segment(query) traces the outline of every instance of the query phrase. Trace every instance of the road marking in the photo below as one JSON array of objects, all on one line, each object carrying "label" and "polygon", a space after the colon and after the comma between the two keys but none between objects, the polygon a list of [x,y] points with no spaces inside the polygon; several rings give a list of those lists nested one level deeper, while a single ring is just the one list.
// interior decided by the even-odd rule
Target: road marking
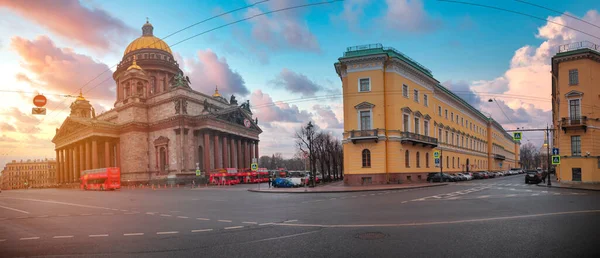
[{"label": "road marking", "polygon": [[123,214],[131,215],[132,214],[136,214],[140,212],[126,212]]},{"label": "road marking", "polygon": [[514,197],[517,195],[515,194],[510,194],[506,195],[506,197]]},{"label": "road marking", "polygon": [[128,212],[128,210],[119,210],[123,212]]},{"label": "road marking", "polygon": [[143,233],[126,233],[122,235],[126,236],[140,236],[145,234]]},{"label": "road marking", "polygon": [[561,193],[553,193],[553,195],[561,195]]},{"label": "road marking", "polygon": [[89,237],[107,237],[110,235],[106,234],[99,234],[95,235],[89,235]]},{"label": "road marking", "polygon": [[182,216],[177,216],[177,218],[179,218],[186,219],[190,217]]},{"label": "road marking", "polygon": [[166,217],[170,217],[173,215],[166,214],[162,214],[160,216]]},{"label": "road marking", "polygon": [[510,188],[509,190],[513,191],[517,190],[515,188]]},{"label": "road marking", "polygon": [[216,220],[219,222],[224,222],[229,223],[233,221],[229,220]]},{"label": "road marking", "polygon": [[112,215],[115,213],[102,213],[102,215]]},{"label": "road marking", "polygon": [[63,236],[54,236],[53,239],[60,239],[69,238],[73,238],[73,236],[71,235],[67,235]]},{"label": "road marking", "polygon": [[[2,198],[21,200],[32,201],[49,203],[56,204],[68,205],[72,206],[88,208],[101,209],[110,210],[110,208],[104,207],[95,206],[78,204],[74,203],[62,202],[50,200],[44,200],[36,199],[24,198],[8,197],[4,197]],[[111,209],[114,210],[118,210],[116,209]]]},{"label": "road marking", "polygon": [[155,215],[155,213],[151,212],[146,212],[146,214],[151,215]]},{"label": "road marking", "polygon": [[0,239],[0,242],[2,242],[6,241],[6,239]]},{"label": "road marking", "polygon": [[196,218],[197,220],[208,221],[211,219],[203,218]]},{"label": "road marking", "polygon": [[528,190],[524,190],[527,192],[532,192],[532,190],[526,189]]},{"label": "road marking", "polygon": [[459,197],[451,197],[446,199],[450,200],[455,200],[461,198]]},{"label": "road marking", "polygon": [[314,230],[316,231],[312,231],[301,233],[290,235],[283,236],[271,238],[262,239],[248,242],[245,243],[252,243],[268,241],[275,240],[283,239],[293,237],[305,235],[315,233],[321,231],[319,230]]},{"label": "road marking", "polygon": [[36,217],[41,218],[50,217],[48,215],[41,215]]},{"label": "road marking", "polygon": [[244,224],[259,224],[256,222],[241,222]]},{"label": "road marking", "polygon": [[259,226],[270,225],[276,224],[271,222],[270,223],[266,223],[258,224]]},{"label": "road marking", "polygon": [[191,230],[192,233],[201,232],[213,231],[212,230],[214,229],[200,229],[198,230]]},{"label": "road marking", "polygon": [[84,213],[79,215],[84,216],[88,216],[93,215],[88,213]]},{"label": "road marking", "polygon": [[230,227],[226,227],[223,229],[227,230],[232,229],[237,229],[245,227],[243,226],[234,226]]},{"label": "road marking", "polygon": [[407,203],[409,201],[403,201],[400,203]]},{"label": "road marking", "polygon": [[487,198],[491,196],[489,195],[484,195],[477,197],[478,198]]},{"label": "road marking", "polygon": [[535,194],[530,195],[532,196],[539,196],[541,194],[537,193]]},{"label": "road marking", "polygon": [[2,208],[18,212],[28,214],[30,213],[26,211],[13,208],[4,206],[0,206],[0,208]]},{"label": "road marking", "polygon": [[40,238],[41,237],[29,237],[25,238],[20,238],[20,240],[36,240]]},{"label": "road marking", "polygon": [[180,232],[177,231],[170,231],[166,232],[158,232],[155,234],[159,235],[170,234],[176,234]]},{"label": "road marking", "polygon": [[283,223],[296,222],[299,220],[286,220],[288,221],[284,221]]}]

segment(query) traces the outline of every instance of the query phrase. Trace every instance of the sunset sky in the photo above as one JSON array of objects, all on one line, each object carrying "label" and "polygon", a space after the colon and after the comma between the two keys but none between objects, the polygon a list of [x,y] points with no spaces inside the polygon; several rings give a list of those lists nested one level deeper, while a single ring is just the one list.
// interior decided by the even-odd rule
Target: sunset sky
[{"label": "sunset sky", "polygon": [[[216,84],[226,97],[235,94],[238,100],[249,100],[264,132],[261,136],[260,149],[261,156],[281,152],[286,158],[295,154],[293,134],[296,129],[311,120],[321,128],[341,138],[343,125],[341,83],[333,64],[349,46],[376,43],[395,48],[428,67],[439,81],[486,114],[490,115],[508,129],[519,127],[539,127],[551,122],[550,58],[561,44],[586,40],[599,44],[600,39],[545,21],[498,10],[441,1],[399,0],[349,0],[269,14],[218,29],[182,42],[188,38],[225,24],[265,12],[302,4],[320,2],[311,0],[270,0],[197,25],[164,39],[171,47],[181,67],[190,77],[193,89],[211,94]],[[98,113],[113,107],[115,96],[112,74],[127,45],[141,35],[141,27],[148,17],[154,28],[154,35],[161,38],[215,15],[246,6],[257,1],[161,1],[100,1],[96,0],[18,1],[0,0],[0,166],[13,159],[46,157],[54,158],[54,147],[50,140],[66,116],[73,98],[63,95],[77,95],[80,87]],[[515,1],[468,0],[475,3],[488,4],[525,13],[572,27],[600,37],[600,28],[557,13]],[[576,16],[600,27],[600,4],[597,0],[559,1],[529,1]],[[49,99],[47,116],[31,116],[33,92],[43,93]],[[543,140],[543,135],[529,133],[524,138],[539,146]],[[493,96],[500,106],[486,101]],[[283,101],[274,106],[263,105],[274,101]],[[315,99],[327,95],[334,96]]]}]

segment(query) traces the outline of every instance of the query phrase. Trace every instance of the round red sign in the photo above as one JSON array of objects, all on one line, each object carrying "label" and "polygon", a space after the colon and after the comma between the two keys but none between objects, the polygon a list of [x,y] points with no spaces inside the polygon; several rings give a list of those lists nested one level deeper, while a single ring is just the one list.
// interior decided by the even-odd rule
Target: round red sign
[{"label": "round red sign", "polygon": [[33,100],[33,104],[37,107],[42,107],[46,105],[47,103],[47,98],[45,96],[41,95],[36,95]]}]

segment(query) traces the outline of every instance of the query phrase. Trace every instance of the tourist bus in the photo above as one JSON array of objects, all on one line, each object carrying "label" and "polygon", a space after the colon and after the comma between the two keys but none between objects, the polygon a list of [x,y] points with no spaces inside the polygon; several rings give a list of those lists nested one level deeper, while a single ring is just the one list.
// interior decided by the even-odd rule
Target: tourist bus
[{"label": "tourist bus", "polygon": [[111,190],[120,189],[121,185],[121,177],[120,168],[116,167],[110,167],[108,168],[104,168],[94,169],[82,171],[82,175],[80,179],[81,185],[81,189],[86,190]]}]

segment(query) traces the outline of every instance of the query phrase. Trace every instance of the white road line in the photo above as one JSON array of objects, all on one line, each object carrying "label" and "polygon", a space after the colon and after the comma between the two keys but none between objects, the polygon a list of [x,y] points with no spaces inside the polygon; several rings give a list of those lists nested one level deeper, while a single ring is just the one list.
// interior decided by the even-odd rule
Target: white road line
[{"label": "white road line", "polygon": [[25,238],[20,238],[20,240],[36,240],[40,238],[41,237],[29,237]]},{"label": "white road line", "polygon": [[166,217],[170,217],[173,215],[166,214],[162,214],[160,216]]},{"label": "white road line", "polygon": [[192,233],[201,232],[206,232],[214,230],[212,229],[200,229],[198,230],[191,230]]},{"label": "white road line", "polygon": [[115,213],[102,213],[102,215],[112,215]]},{"label": "white road line", "polygon": [[126,236],[140,236],[145,234],[143,233],[126,233],[122,235]]},{"label": "white road line", "polygon": [[84,216],[88,216],[93,215],[88,213],[84,213],[79,215]]},{"label": "white road line", "polygon": [[151,212],[146,212],[146,214],[151,215],[155,215],[155,213]]},{"label": "white road line", "polygon": [[71,235],[67,235],[63,236],[54,236],[53,239],[60,239],[69,238],[73,238],[73,236]]},{"label": "white road line", "polygon": [[537,193],[535,194],[530,195],[532,196],[539,196],[541,194]]},{"label": "white road line", "polygon": [[18,212],[22,213],[29,214],[29,212],[22,210],[17,209],[4,206],[0,206],[0,208],[2,208]]},{"label": "white road line", "polygon": [[177,218],[179,218],[186,219],[190,217],[182,216],[177,216]]},{"label": "white road line", "polygon": [[131,215],[132,214],[136,214],[140,212],[126,212],[123,214]]},{"label": "white road line", "polygon": [[561,195],[561,193],[553,193],[553,195]]},{"label": "white road line", "polygon": [[235,226],[231,227],[227,227],[223,228],[226,230],[233,229],[237,229],[245,227],[243,226]]},{"label": "white road line", "polygon": [[229,223],[233,221],[229,220],[216,220],[219,222],[224,222]]},{"label": "white road line", "polygon": [[297,222],[299,220],[286,220],[288,221],[284,221],[283,223]]},{"label": "white road line", "polygon": [[70,215],[67,214],[59,214],[56,216],[61,217],[65,217]]},{"label": "white road line", "polygon": [[514,197],[517,195],[515,194],[510,194],[506,195],[506,197]]},{"label": "white road line", "polygon": [[196,218],[197,220],[208,221],[211,219],[203,218]]},{"label": "white road line", "polygon": [[484,195],[477,197],[478,198],[487,198],[491,196],[489,195]]},{"label": "white road line", "polygon": [[450,200],[455,200],[461,198],[459,197],[451,197],[446,199]]},{"label": "white road line", "polygon": [[241,222],[244,224],[259,224],[256,222]]},{"label": "white road line", "polygon": [[128,212],[128,210],[119,210],[123,212]]},{"label": "white road line", "polygon": [[275,224],[271,222],[270,223],[266,223],[258,224],[259,226],[270,225]]},{"label": "white road line", "polygon": [[6,241],[6,239],[0,239],[0,242],[2,242]]},{"label": "white road line", "polygon": [[513,191],[517,190],[515,188],[510,188],[509,190]]},{"label": "white road line", "polygon": [[95,235],[89,235],[89,237],[107,237],[110,235],[106,234],[99,234]]},{"label": "white road line", "polygon": [[155,234],[159,235],[170,234],[176,234],[180,232],[177,231],[170,231],[166,232],[158,232]]},{"label": "white road line", "polygon": [[36,216],[39,218],[50,217],[47,215],[39,215],[41,216]]},{"label": "white road line", "polygon": [[409,201],[403,201],[400,203],[407,203]]}]

